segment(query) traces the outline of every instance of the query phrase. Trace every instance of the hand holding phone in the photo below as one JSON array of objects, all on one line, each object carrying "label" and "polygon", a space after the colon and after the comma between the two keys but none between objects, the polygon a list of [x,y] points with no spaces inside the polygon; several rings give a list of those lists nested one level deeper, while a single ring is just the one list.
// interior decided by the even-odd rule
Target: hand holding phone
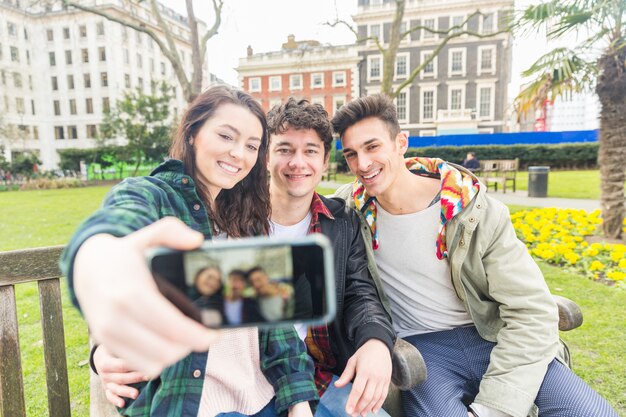
[{"label": "hand holding phone", "polygon": [[334,275],[332,268],[332,252],[328,241],[323,235],[313,235],[296,241],[288,241],[269,238],[248,238],[235,240],[206,242],[200,249],[188,251],[156,250],[149,255],[150,268],[160,292],[186,315],[208,327],[216,328],[250,326],[268,327],[299,323],[318,324],[330,321],[334,315],[335,303]]},{"label": "hand holding phone", "polygon": [[116,356],[124,360],[132,368],[150,377],[156,376],[165,368],[193,351],[206,351],[218,335],[185,316],[161,295],[145,262],[145,253],[149,248],[166,246],[174,249],[183,250],[197,248],[203,240],[202,235],[186,226],[178,219],[166,218],[120,239],[107,234],[95,235],[85,241],[77,253],[74,265],[74,288],[81,307],[95,341],[106,346]]}]

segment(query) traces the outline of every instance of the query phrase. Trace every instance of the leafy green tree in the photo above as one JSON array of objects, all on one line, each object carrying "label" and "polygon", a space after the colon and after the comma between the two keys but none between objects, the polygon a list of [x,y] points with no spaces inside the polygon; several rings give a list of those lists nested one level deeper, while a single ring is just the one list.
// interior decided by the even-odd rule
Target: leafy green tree
[{"label": "leafy green tree", "polygon": [[[626,211],[624,204],[626,173],[626,99],[626,2],[622,0],[552,0],[538,5],[529,6],[518,19],[519,31],[535,31],[544,28],[548,39],[561,39],[566,36],[575,34],[585,38],[577,44],[554,49],[537,60],[523,75],[534,79],[517,96],[517,105],[521,112],[541,107],[545,101],[575,92],[595,90],[601,105],[598,161],[601,175],[601,202],[604,236],[611,238],[621,238],[622,226]],[[601,53],[597,59],[599,49]]]},{"label": "leafy green tree", "polygon": [[103,138],[110,139],[121,136],[127,139],[127,144],[124,148],[127,152],[118,153],[119,156],[124,155],[126,162],[135,162],[134,176],[143,161],[157,160],[166,155],[170,141],[171,121],[169,108],[172,97],[171,88],[165,82],[152,85],[152,94],[146,95],[139,88],[131,92],[125,93],[123,99],[117,101],[116,105],[106,112],[100,131]]},{"label": "leafy green tree", "polygon": [[34,154],[29,152],[19,152],[13,157],[9,168],[13,175],[21,175],[27,178],[32,178],[37,176],[37,166],[41,164],[41,162],[38,157]]}]

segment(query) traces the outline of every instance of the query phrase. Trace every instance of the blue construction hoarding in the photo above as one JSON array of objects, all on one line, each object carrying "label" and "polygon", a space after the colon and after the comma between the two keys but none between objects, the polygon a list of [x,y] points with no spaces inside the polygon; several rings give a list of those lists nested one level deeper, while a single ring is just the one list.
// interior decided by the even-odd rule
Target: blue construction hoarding
[{"label": "blue construction hoarding", "polygon": [[[422,137],[414,136],[409,137],[409,147],[419,148],[426,147],[453,146],[507,145],[522,144],[555,144],[574,143],[597,142],[599,130],[587,130],[585,131],[543,132],[498,133],[492,134],[473,134],[453,135],[431,136]],[[341,149],[341,143],[337,140],[337,149]]]}]

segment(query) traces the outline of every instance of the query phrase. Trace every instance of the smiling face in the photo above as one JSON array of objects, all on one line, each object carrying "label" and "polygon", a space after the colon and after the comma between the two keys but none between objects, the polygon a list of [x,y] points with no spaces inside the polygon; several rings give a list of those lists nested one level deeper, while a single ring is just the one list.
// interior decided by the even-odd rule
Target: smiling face
[{"label": "smiling face", "polygon": [[404,154],[407,148],[408,140],[405,134],[400,133],[393,138],[386,124],[377,117],[369,117],[358,122],[346,129],[342,138],[343,153],[349,167],[365,187],[369,196],[379,196],[385,193],[396,181],[404,169]]},{"label": "smiling face", "polygon": [[268,161],[268,169],[271,175],[270,188],[272,195],[281,195],[310,201],[317,185],[320,183],[322,176],[328,165],[328,156],[324,156],[324,144],[314,129],[303,129],[297,130],[289,127],[283,134],[271,134]]},{"label": "smiling face", "polygon": [[221,278],[221,272],[216,268],[210,267],[204,269],[197,273],[195,283],[196,288],[201,295],[205,296],[209,296],[214,294],[218,292],[222,285]]},{"label": "smiling face", "polygon": [[263,128],[260,121],[248,108],[226,102],[218,107],[211,118],[206,121],[195,136],[190,140],[195,152],[195,164],[198,174],[198,178],[207,188],[213,201],[222,189],[229,189],[233,187],[248,175],[256,162],[263,132]]}]

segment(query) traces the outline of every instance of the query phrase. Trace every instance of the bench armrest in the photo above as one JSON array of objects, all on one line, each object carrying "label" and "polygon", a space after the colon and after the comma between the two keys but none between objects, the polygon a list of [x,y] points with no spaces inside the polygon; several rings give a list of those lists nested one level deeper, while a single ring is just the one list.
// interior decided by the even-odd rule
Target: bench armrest
[{"label": "bench armrest", "polygon": [[559,331],[568,331],[581,326],[583,322],[582,312],[579,306],[573,301],[567,298],[553,294],[553,298],[557,304],[559,317]]},{"label": "bench armrest", "polygon": [[423,358],[418,349],[401,338],[397,338],[393,351],[392,358],[392,383],[397,386],[400,390],[407,390],[425,381],[427,376],[426,365]]}]

